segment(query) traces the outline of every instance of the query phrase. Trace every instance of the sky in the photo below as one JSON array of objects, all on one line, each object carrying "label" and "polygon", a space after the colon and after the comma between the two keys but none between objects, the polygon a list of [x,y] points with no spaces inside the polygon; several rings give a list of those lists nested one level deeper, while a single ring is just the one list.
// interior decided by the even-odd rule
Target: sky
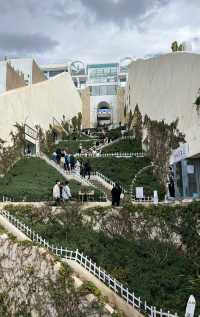
[{"label": "sky", "polygon": [[38,63],[61,63],[73,60],[80,60],[86,63],[99,62],[120,61],[123,57],[141,58],[169,52],[171,44],[175,39],[179,42],[187,41],[191,43],[194,52],[200,52],[200,0],[5,0],[0,0],[0,58],[25,57],[34,57]]}]

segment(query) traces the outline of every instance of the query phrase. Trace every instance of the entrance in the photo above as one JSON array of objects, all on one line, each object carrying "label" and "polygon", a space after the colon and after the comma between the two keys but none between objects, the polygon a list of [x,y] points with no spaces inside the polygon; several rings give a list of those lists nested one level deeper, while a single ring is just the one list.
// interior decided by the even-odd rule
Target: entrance
[{"label": "entrance", "polygon": [[100,126],[108,126],[112,123],[111,120],[112,118],[111,113],[111,109],[109,103],[105,101],[103,101],[99,103],[97,109],[97,125]]}]

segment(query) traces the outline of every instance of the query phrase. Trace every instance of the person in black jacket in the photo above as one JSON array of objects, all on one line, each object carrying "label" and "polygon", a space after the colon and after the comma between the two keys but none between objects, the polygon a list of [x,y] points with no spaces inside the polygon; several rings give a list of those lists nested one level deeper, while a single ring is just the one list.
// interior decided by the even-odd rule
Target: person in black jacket
[{"label": "person in black jacket", "polygon": [[112,199],[112,206],[116,206],[114,205],[119,206],[120,204],[120,198],[122,191],[120,186],[118,185],[120,184],[115,183],[117,184],[113,185],[113,187],[111,191]]}]

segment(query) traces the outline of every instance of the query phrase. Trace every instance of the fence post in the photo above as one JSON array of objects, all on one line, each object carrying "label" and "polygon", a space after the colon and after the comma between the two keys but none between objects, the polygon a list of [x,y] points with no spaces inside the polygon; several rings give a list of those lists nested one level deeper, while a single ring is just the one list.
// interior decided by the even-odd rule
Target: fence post
[{"label": "fence post", "polygon": [[129,302],[129,291],[127,287],[126,289],[126,300],[128,304]]},{"label": "fence post", "polygon": [[138,305],[140,309],[141,301],[140,296],[138,299]]},{"label": "fence post", "polygon": [[75,260],[77,263],[78,255],[78,249],[76,249],[75,256]]}]

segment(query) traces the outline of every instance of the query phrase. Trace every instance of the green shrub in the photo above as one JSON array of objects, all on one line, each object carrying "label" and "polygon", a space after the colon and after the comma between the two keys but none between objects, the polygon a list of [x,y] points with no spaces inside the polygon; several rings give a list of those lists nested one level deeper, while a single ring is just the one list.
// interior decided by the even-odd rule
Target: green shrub
[{"label": "green shrub", "polygon": [[133,153],[138,152],[142,152],[142,149],[141,144],[139,144],[136,140],[132,139],[123,139],[118,142],[114,144],[112,144],[108,146],[103,149],[102,148],[102,153],[107,153],[124,152]]}]

